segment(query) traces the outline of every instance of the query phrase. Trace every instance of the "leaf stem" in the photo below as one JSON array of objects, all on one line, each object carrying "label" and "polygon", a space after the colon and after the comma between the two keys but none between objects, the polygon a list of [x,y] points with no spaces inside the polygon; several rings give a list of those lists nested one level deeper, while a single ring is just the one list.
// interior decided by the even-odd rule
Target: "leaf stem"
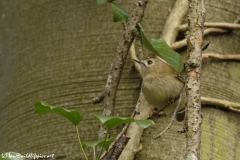
[{"label": "leaf stem", "polygon": [[96,160],[96,149],[97,148],[93,147],[93,151],[94,155],[93,160]]},{"label": "leaf stem", "polygon": [[82,145],[81,141],[80,136],[77,125],[75,125],[76,130],[78,138],[78,141],[81,149],[86,160],[88,160],[88,159]]},{"label": "leaf stem", "polygon": [[109,129],[107,127],[106,133],[103,144],[101,148],[101,150],[98,156],[97,160],[100,160],[100,157],[103,151],[103,149],[105,145],[107,138]]}]

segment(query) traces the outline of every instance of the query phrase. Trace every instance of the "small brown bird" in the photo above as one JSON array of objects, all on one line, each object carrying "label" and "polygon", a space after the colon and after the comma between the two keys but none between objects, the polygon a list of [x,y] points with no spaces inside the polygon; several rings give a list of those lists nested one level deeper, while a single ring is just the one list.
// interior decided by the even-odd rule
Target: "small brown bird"
[{"label": "small brown bird", "polygon": [[[135,59],[132,59],[136,62],[141,66],[141,69],[143,81],[142,87],[143,93],[148,103],[152,105],[160,111],[165,111],[163,112],[167,115],[171,115],[174,111],[177,104],[176,100],[178,100],[179,96],[184,85],[183,81],[181,81],[178,77],[179,73],[168,64],[162,59],[158,57],[152,57],[145,60],[140,61]],[[186,101],[186,95],[184,94],[178,110],[179,111],[184,109]]]}]

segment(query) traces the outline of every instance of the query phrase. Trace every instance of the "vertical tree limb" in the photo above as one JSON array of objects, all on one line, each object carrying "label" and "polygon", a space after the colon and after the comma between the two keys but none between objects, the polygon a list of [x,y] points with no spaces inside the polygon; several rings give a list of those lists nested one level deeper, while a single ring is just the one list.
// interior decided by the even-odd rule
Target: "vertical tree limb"
[{"label": "vertical tree limb", "polygon": [[[131,123],[126,133],[126,137],[130,137],[130,139],[128,143],[124,149],[118,160],[133,160],[137,151],[139,151],[139,147],[142,145],[140,143],[143,131],[143,129],[137,126],[136,123]],[[134,118],[140,120],[145,119],[149,117],[149,113],[151,112],[151,108],[148,103],[145,99],[142,92],[140,92],[140,94],[136,109],[136,114]]]},{"label": "vertical tree limb", "polygon": [[204,32],[203,31],[205,16],[204,0],[189,0],[189,4],[188,27],[188,36],[187,34],[188,49],[187,51],[189,55],[187,63],[187,84],[186,89],[187,93],[187,97],[186,120],[185,119],[186,127],[187,148],[186,159],[189,160],[199,160],[200,158],[201,131],[202,118],[201,111],[201,100],[200,81],[201,77],[202,55],[202,49]]},{"label": "vertical tree limb", "polygon": [[[104,97],[104,104],[103,115],[114,115],[115,104],[116,96],[117,89],[120,81],[121,76],[126,59],[129,49],[134,39],[135,35],[134,36],[134,31],[139,23],[141,22],[144,15],[144,11],[146,7],[148,0],[142,0],[137,3],[136,4],[135,8],[132,10],[127,22],[126,27],[124,31],[123,38],[118,45],[116,53],[112,63],[110,72],[108,76],[106,87],[106,94]],[[103,139],[105,136],[105,129],[103,125],[102,125],[99,132],[99,139]]]},{"label": "vertical tree limb", "polygon": [[166,42],[169,46],[173,46],[172,45],[175,41],[178,34],[179,29],[179,25],[180,27],[182,21],[188,10],[188,4],[187,0],[176,0],[175,4],[170,13],[167,20],[166,20],[162,33],[162,37]]}]

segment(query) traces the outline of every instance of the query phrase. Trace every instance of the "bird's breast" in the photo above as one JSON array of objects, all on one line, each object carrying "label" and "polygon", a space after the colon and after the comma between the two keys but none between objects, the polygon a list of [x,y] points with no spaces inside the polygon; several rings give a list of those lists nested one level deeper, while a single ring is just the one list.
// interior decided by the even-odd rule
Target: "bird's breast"
[{"label": "bird's breast", "polygon": [[177,97],[180,93],[183,86],[182,82],[181,82],[173,76],[166,76],[164,77],[159,77],[161,78],[155,77],[147,77],[143,78],[143,93],[145,97],[148,102],[149,103],[155,107],[160,109],[164,107],[168,104],[168,101]]}]

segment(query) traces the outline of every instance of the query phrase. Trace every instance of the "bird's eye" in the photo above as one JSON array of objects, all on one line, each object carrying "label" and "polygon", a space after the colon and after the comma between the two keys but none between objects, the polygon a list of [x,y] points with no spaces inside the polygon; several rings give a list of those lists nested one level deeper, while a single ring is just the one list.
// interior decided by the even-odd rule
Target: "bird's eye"
[{"label": "bird's eye", "polygon": [[151,62],[153,61],[149,60],[147,61],[148,65],[151,65],[153,63]]}]

